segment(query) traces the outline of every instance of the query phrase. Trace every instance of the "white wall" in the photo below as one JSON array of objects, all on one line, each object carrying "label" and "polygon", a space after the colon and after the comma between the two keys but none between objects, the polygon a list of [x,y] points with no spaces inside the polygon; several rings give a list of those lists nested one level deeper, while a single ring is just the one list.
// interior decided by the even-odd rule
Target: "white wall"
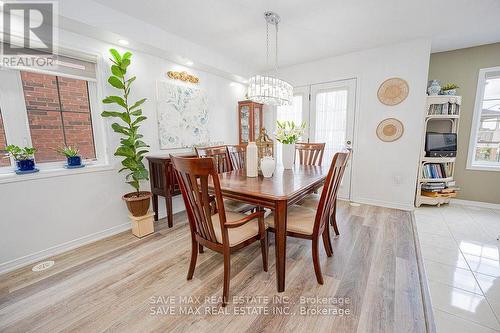
[{"label": "white wall", "polygon": [[[423,126],[426,84],[430,52],[430,40],[416,40],[410,42],[357,52],[280,69],[280,77],[290,81],[295,87],[350,78],[357,78],[357,108],[354,146],[351,200],[355,201],[396,208],[412,209]],[[379,85],[386,79],[392,77],[401,77],[408,82],[410,89],[408,99],[396,106],[386,106],[378,101],[377,92]],[[380,121],[391,116],[401,120],[405,127],[404,135],[397,142],[387,143],[378,140],[375,131]]]},{"label": "white wall", "polygon": [[[28,263],[61,251],[129,228],[126,207],[120,197],[125,193],[130,192],[132,188],[125,184],[123,174],[118,175],[119,161],[112,158],[113,170],[0,184],[0,228],[3,232],[0,239],[0,272]],[[147,143],[151,145],[151,154],[166,154],[170,151],[159,151],[159,145],[155,98],[155,81],[167,79],[165,75],[168,70],[186,69],[200,78],[199,88],[207,90],[209,101],[210,129],[212,140],[230,143],[237,143],[237,101],[243,98],[245,89],[242,85],[230,86],[231,81],[209,73],[187,69],[163,59],[133,50],[132,64],[129,71],[137,76],[133,90],[133,98],[149,98],[142,109],[148,118],[141,130]],[[63,47],[102,55],[106,60],[108,56],[108,49],[115,46],[90,38],[67,31],[60,31],[60,43]],[[119,140],[118,135],[107,129],[108,142],[107,147],[111,156]],[[179,196],[174,202],[174,211],[185,209]],[[165,216],[164,200],[160,200],[160,217]],[[117,93],[111,88],[105,87],[105,94]],[[106,129],[112,121],[106,120]],[[145,184],[145,188],[149,188],[149,184]],[[105,82],[98,82],[104,86]]]}]

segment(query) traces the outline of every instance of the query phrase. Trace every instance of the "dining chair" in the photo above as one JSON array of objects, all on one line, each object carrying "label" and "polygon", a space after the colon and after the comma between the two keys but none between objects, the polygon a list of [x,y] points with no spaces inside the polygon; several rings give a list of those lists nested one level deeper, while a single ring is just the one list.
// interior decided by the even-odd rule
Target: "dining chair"
[{"label": "dining chair", "polygon": [[227,148],[231,163],[233,170],[237,170],[245,168],[246,158],[246,146],[244,145],[228,145]]},{"label": "dining chair", "polygon": [[[287,236],[304,239],[308,239],[312,241],[312,251],[313,263],[316,277],[319,284],[323,284],[323,279],[319,259],[319,238],[322,237],[324,246],[328,257],[332,257],[333,251],[330,239],[328,221],[335,202],[340,182],[341,182],[347,160],[350,153],[340,152],[335,154],[325,181],[318,205],[316,210],[296,205],[290,207],[287,213]],[[269,232],[274,232],[274,217],[270,216],[266,220]]]},{"label": "dining chair", "polygon": [[[256,241],[260,241],[264,271],[268,271],[268,248],[266,228],[264,221],[264,212],[260,211],[247,215],[226,211],[220,188],[219,178],[213,158],[189,158],[170,156],[177,175],[182,195],[186,208],[191,234],[192,247],[191,252],[191,259],[187,276],[187,280],[192,280],[197,260],[199,244],[212,250],[223,254],[224,262],[223,307],[227,304],[229,292],[230,276],[230,254]],[[213,185],[213,190],[217,207],[217,213],[213,214],[210,206],[209,189],[208,185],[211,178]]]},{"label": "dining chair", "polygon": [[[216,166],[216,172],[220,174],[226,172],[233,171],[233,166],[231,156],[227,146],[216,146],[212,147],[194,148],[198,157],[209,157],[213,158]],[[234,200],[229,199],[225,199],[225,203],[228,210],[242,213],[250,211],[255,210],[255,206],[249,204]],[[246,149],[244,148],[242,152],[246,154]],[[240,150],[237,155],[241,155],[242,153]]]},{"label": "dining chair", "polygon": [[295,146],[296,153],[298,154],[299,160],[299,165],[314,165],[321,166],[325,147],[325,143],[296,143]]},{"label": "dining chair", "polygon": [[[320,199],[320,195],[316,194],[312,194],[308,196],[304,200],[299,203],[301,207],[312,209],[316,210],[319,204]],[[330,216],[330,223],[333,228],[336,235],[340,235],[337,223],[336,215],[337,209],[337,195],[335,198]],[[348,150],[347,153],[348,155],[345,162],[346,166],[351,154],[351,150]],[[346,167],[345,165],[342,170],[342,178]]]},{"label": "dining chair", "polygon": [[213,157],[216,167],[216,172],[221,173],[228,172],[233,170],[228,150],[227,151],[227,146],[215,146],[211,147],[195,148],[196,154],[199,157]]}]

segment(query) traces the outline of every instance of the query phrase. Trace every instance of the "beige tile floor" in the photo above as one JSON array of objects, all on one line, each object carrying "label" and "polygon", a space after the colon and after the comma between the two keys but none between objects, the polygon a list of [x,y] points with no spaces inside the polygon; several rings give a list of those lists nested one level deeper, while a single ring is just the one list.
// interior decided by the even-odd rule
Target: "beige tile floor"
[{"label": "beige tile floor", "polygon": [[500,241],[495,240],[500,232],[500,210],[452,204],[439,207],[427,206],[422,206],[415,211],[417,227],[425,269],[429,283],[430,294],[438,333],[487,332],[500,332]]}]

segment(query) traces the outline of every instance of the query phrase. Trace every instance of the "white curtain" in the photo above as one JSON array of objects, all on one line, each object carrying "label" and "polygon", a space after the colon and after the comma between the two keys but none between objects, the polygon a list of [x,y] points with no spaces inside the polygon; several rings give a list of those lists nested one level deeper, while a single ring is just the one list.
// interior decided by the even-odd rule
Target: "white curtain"
[{"label": "white curtain", "polygon": [[322,165],[329,165],[335,153],[342,150],[345,146],[346,134],[347,104],[348,90],[335,90],[331,91],[319,92],[316,96],[316,103],[315,107],[316,113],[314,140],[313,142],[319,143],[326,142]]}]

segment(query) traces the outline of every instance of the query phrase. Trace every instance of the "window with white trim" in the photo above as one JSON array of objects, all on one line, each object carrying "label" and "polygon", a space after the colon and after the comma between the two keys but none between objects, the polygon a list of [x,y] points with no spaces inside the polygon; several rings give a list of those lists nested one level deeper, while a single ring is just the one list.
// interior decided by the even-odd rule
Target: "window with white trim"
[{"label": "window with white trim", "polygon": [[[55,151],[64,146],[69,146],[78,148],[83,159],[88,164],[100,164],[104,159],[103,137],[95,124],[99,122],[99,116],[96,77],[96,61],[82,60],[58,55],[57,67],[40,69],[32,68],[1,68],[0,77],[0,152],[8,143],[20,146],[32,146],[37,149],[35,160],[40,170],[61,169],[66,158]],[[0,173],[13,173],[13,160],[0,162]]]},{"label": "window with white trim", "polygon": [[479,75],[475,106],[472,125],[467,167],[470,169],[483,170],[495,170],[500,171],[500,67],[480,69]]}]

